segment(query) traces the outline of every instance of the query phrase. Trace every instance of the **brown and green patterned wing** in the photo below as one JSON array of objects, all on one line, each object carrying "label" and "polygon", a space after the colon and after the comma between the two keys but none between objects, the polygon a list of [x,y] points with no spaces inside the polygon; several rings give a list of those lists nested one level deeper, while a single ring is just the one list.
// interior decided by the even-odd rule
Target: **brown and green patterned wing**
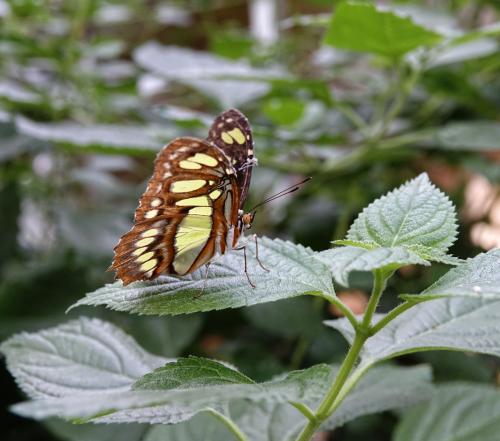
[{"label": "brown and green patterned wing", "polygon": [[237,173],[237,180],[240,191],[240,209],[242,208],[248,193],[251,178],[252,168],[256,161],[254,158],[253,141],[250,125],[246,117],[238,109],[231,109],[222,113],[216,118],[209,131],[208,141],[214,144],[222,150],[230,159]]},{"label": "brown and green patterned wing", "polygon": [[184,137],[176,139],[162,149],[155,161],[153,174],[135,212],[135,220],[133,228],[121,238],[115,249],[115,257],[110,268],[116,271],[116,276],[122,280],[125,285],[138,280],[146,280],[155,278],[162,274],[176,274],[183,275],[193,271],[209,261],[216,252],[225,253],[230,230],[238,235],[238,222],[239,194],[235,171],[228,157],[217,147],[204,140],[194,138]]}]

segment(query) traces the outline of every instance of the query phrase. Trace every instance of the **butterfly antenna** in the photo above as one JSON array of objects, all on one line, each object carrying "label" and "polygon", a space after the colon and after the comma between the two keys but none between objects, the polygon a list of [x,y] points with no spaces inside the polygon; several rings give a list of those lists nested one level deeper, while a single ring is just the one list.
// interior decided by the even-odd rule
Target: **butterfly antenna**
[{"label": "butterfly antenna", "polygon": [[249,211],[251,212],[255,212],[257,208],[258,208],[276,199],[294,192],[300,189],[301,186],[313,178],[309,177],[302,181],[284,189],[277,193],[267,198],[256,205]]}]

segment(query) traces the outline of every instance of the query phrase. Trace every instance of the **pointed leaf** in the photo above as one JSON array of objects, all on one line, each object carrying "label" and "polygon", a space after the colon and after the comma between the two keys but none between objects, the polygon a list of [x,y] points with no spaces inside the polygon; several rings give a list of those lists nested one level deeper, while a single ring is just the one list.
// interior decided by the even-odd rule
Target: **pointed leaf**
[{"label": "pointed leaf", "polygon": [[0,345],[0,352],[6,356],[8,368],[23,391],[32,398],[48,398],[121,391],[129,390],[136,379],[165,363],[166,359],[154,356],[143,350],[133,339],[111,324],[95,319],[81,318],[62,325],[35,333],[22,333],[12,337]]},{"label": "pointed leaf", "polygon": [[203,268],[183,277],[165,276],[151,282],[137,282],[124,287],[121,282],[106,286],[86,296],[74,305],[103,305],[115,310],[146,314],[178,314],[238,307],[268,302],[307,294],[318,295],[335,295],[329,270],[324,264],[316,259],[313,251],[307,248],[277,239],[261,238],[259,242],[259,257],[262,263],[269,268],[269,272],[264,271],[256,262],[254,244],[249,244],[247,251],[249,275],[256,288],[250,286],[244,273],[243,252],[235,250],[218,258],[210,265],[208,279]]},{"label": "pointed leaf", "polygon": [[481,385],[477,384],[458,383],[441,386],[430,401],[408,412],[400,422],[395,432],[394,441],[456,441],[460,440],[467,441],[496,441],[500,432],[500,391],[492,386]]},{"label": "pointed leaf", "polygon": [[437,44],[441,39],[440,35],[414,23],[410,18],[399,16],[392,12],[383,11],[368,3],[348,2],[341,2],[337,7],[330,23],[325,40],[329,44],[337,48],[378,54],[390,57],[399,57],[412,50],[422,46],[431,46]]},{"label": "pointed leaf", "polygon": [[169,363],[144,376],[133,385],[133,388],[137,390],[158,390],[183,389],[214,385],[233,384],[243,383],[254,384],[252,380],[243,374],[216,361],[199,357],[191,356],[187,358],[179,358],[177,361]]},{"label": "pointed leaf", "polygon": [[431,286],[418,295],[402,295],[401,297],[409,301],[424,301],[442,297],[461,296],[466,296],[486,298],[500,298],[500,249],[495,249],[477,256],[468,260],[464,263],[449,271]]},{"label": "pointed leaf", "polygon": [[444,255],[450,246],[454,242],[457,231],[455,210],[449,199],[440,191],[430,183],[428,176],[424,173],[395,190],[380,198],[365,208],[355,221],[348,232],[347,239],[355,241],[370,242],[386,247],[405,246],[420,255],[419,251],[425,248],[426,254],[422,258],[427,259],[429,254]]},{"label": "pointed leaf", "polygon": [[393,271],[403,266],[412,264],[429,265],[429,263],[411,251],[402,247],[381,247],[373,249],[360,248],[353,246],[347,246],[326,250],[317,254],[316,258],[329,266],[336,281],[344,286],[348,286],[348,280],[350,272],[355,271],[371,271],[377,269],[384,269],[388,271]]}]

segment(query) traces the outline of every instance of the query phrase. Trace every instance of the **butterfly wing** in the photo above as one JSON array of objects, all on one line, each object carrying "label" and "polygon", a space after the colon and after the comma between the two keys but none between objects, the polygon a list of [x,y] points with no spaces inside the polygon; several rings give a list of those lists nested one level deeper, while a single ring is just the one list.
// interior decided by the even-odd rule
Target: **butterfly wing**
[{"label": "butterfly wing", "polygon": [[227,156],[220,149],[206,141],[196,138],[183,137],[174,140],[160,151],[155,161],[153,174],[135,212],[135,220],[133,228],[121,238],[115,249],[115,257],[110,269],[115,270],[117,275],[126,285],[134,281],[152,279],[161,274],[176,274],[183,275],[191,272],[211,259],[215,252],[224,253],[227,246],[228,236],[232,226],[235,235],[239,233],[237,226],[238,222],[239,194],[235,170]]},{"label": "butterfly wing", "polygon": [[250,125],[246,117],[238,109],[231,109],[222,113],[216,118],[209,131],[208,141],[214,144],[218,147],[230,158],[235,170],[237,174],[237,180],[240,191],[240,209],[242,208],[248,193],[251,178],[252,168],[255,163],[253,145],[253,140]]}]

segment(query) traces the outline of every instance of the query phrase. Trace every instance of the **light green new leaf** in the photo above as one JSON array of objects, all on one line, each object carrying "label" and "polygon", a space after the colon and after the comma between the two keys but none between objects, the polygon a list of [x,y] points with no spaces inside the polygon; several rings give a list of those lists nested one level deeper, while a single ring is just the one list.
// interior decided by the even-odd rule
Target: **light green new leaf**
[{"label": "light green new leaf", "polygon": [[401,246],[411,250],[426,260],[438,260],[443,257],[450,246],[454,241],[457,233],[456,216],[455,210],[450,200],[430,182],[427,174],[423,173],[416,178],[378,199],[365,208],[352,225],[347,235],[347,240],[374,243],[383,247],[392,247]]},{"label": "light green new leaf", "polygon": [[289,298],[307,294],[327,296],[335,296],[329,268],[316,259],[313,250],[277,239],[260,238],[259,243],[259,259],[270,271],[266,272],[258,264],[255,258],[255,249],[253,244],[249,244],[247,251],[249,275],[256,288],[250,286],[244,273],[243,251],[234,250],[215,260],[210,266],[207,279],[204,267],[183,277],[164,276],[152,282],[136,282],[124,287],[121,282],[106,286],[89,294],[74,305],[104,305],[111,309],[144,314],[171,315],[246,306]]},{"label": "light green new leaf", "polygon": [[441,39],[441,35],[416,24],[409,17],[403,17],[389,11],[383,11],[368,3],[350,2],[343,2],[338,5],[333,15],[325,38],[325,42],[337,48],[377,54],[394,58],[399,57],[419,47],[436,45]]},{"label": "light green new leaf", "polygon": [[152,372],[145,375],[134,384],[133,388],[137,390],[155,390],[186,389],[214,385],[247,383],[252,384],[255,382],[243,374],[219,362],[204,358],[192,356],[186,358],[179,358],[177,361],[168,363]]},{"label": "light green new leaf", "polygon": [[[464,297],[449,297],[418,304],[401,314],[376,334],[367,340],[362,355],[363,363],[368,365],[386,359],[414,352],[428,350],[450,350],[467,351],[500,356],[500,299],[491,299]],[[340,330],[345,337],[350,339],[352,334],[352,328],[346,319],[324,322],[328,325]]]},{"label": "light green new leaf", "polygon": [[455,268],[452,269],[432,285],[420,294],[414,295],[401,295],[405,300],[418,302],[443,297],[468,296],[478,298],[495,298],[500,299],[500,249],[495,249],[486,253],[482,253],[475,257],[468,260]]},{"label": "light green new leaf", "polygon": [[346,246],[337,248],[326,250],[317,254],[316,258],[329,266],[336,281],[344,286],[348,286],[348,280],[350,272],[355,271],[371,271],[377,269],[383,269],[387,271],[393,271],[403,266],[412,264],[429,265],[429,263],[414,252],[399,246],[393,247],[382,247],[371,249],[360,248],[353,246]]},{"label": "light green new leaf", "polygon": [[0,352],[6,356],[8,368],[23,391],[32,398],[51,398],[98,392],[104,393],[128,390],[137,379],[166,362],[165,358],[153,356],[142,349],[134,340],[119,329],[108,323],[95,319],[80,318],[62,325],[35,333],[23,333],[15,335],[0,345]]},{"label": "light green new leaf", "polygon": [[492,386],[462,383],[441,386],[430,401],[417,407],[406,414],[400,422],[395,432],[394,441],[498,441],[500,431],[500,391]]}]

